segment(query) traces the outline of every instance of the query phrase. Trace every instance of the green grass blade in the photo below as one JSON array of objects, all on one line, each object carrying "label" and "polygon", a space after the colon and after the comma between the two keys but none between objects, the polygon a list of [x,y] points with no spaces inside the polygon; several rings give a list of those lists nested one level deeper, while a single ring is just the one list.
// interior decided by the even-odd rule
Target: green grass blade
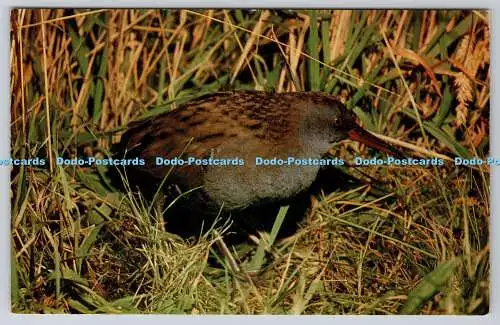
[{"label": "green grass blade", "polygon": [[400,311],[401,314],[413,314],[417,313],[421,306],[439,292],[453,274],[460,261],[459,259],[453,259],[439,265],[431,272],[425,276],[417,287],[408,294],[408,299]]},{"label": "green grass blade", "polygon": [[[431,134],[455,154],[460,157],[465,158],[470,158],[472,157],[468,150],[464,147],[455,139],[439,128],[432,122],[424,121],[423,124],[424,129]],[[402,111],[404,114],[416,120],[414,113],[411,109],[405,108]]]},{"label": "green grass blade", "polygon": [[460,37],[464,35],[469,32],[472,27],[473,18],[474,14],[471,13],[449,32],[442,36],[444,40],[435,45],[427,54],[428,57],[434,57],[438,55],[441,51],[441,47],[447,48]]},{"label": "green grass blade", "polygon": [[309,86],[311,91],[318,91],[320,88],[320,68],[318,60],[319,60],[319,46],[320,44],[318,32],[318,23],[316,14],[316,10],[309,10],[310,24],[309,34],[308,41],[308,51],[310,56],[317,60],[307,60],[308,66]]},{"label": "green grass blade", "polygon": [[274,243],[281,227],[289,207],[290,206],[284,206],[280,208],[275,221],[272,228],[268,244],[261,239],[257,248],[254,256],[249,264],[249,271],[256,271],[260,270],[264,262],[265,254],[265,250],[267,246],[272,246]]}]

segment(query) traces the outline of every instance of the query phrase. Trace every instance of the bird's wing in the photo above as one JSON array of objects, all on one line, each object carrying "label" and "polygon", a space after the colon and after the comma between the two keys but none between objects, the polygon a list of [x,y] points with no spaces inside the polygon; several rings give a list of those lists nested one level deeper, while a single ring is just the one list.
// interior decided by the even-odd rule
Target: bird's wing
[{"label": "bird's wing", "polygon": [[294,141],[286,131],[292,129],[290,116],[283,113],[286,109],[284,102],[276,102],[275,97],[259,93],[247,92],[249,93],[224,93],[210,96],[188,104],[173,111],[137,125],[125,133],[121,143],[121,154],[129,158],[139,157],[145,160],[145,166],[134,166],[135,172],[142,173],[161,181],[168,173],[171,182],[177,183],[189,188],[202,185],[203,166],[190,165],[178,166],[172,170],[171,166],[156,165],[156,157],[171,160],[177,157],[186,159],[190,157],[203,158],[213,157],[226,158],[245,157],[246,153],[273,148],[285,138],[289,141]]}]

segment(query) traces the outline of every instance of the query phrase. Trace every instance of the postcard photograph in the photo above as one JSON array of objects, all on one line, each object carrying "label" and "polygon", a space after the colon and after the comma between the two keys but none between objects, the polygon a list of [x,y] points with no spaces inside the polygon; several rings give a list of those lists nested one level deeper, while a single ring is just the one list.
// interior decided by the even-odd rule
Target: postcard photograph
[{"label": "postcard photograph", "polygon": [[490,11],[437,9],[133,9],[13,8],[10,12],[10,157],[1,157],[2,167],[10,171],[10,307],[12,313],[26,314],[341,315],[483,315],[490,312],[490,168],[500,164],[500,157],[490,156]]}]

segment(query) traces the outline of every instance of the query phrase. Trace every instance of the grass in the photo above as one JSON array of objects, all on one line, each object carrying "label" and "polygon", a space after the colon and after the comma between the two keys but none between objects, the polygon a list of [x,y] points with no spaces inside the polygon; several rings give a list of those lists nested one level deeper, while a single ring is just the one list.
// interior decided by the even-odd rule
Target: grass
[{"label": "grass", "polygon": [[[223,89],[254,89],[280,92],[314,90],[339,96],[368,130],[389,136],[416,156],[425,156],[422,152],[443,154],[452,157],[486,157],[489,153],[489,32],[488,11],[387,10],[167,10],[145,9],[123,10],[14,9],[11,13],[11,123],[12,158],[45,158],[46,166],[13,166],[11,181],[12,311],[18,313],[334,314],[486,314],[489,309],[489,166],[459,167],[448,162],[438,168],[384,166],[346,167],[344,171],[363,180],[379,179],[388,194],[375,194],[368,185],[351,186],[314,198],[313,210],[295,236],[276,241],[273,233],[253,238],[257,244],[228,247],[219,239],[225,229],[214,229],[196,240],[186,241],[170,233],[160,214],[136,193],[117,191],[110,183],[104,167],[57,166],[55,157],[105,156],[128,122],[170,111],[193,97]],[[351,141],[333,147],[331,153],[349,160],[355,155],[371,156],[367,149]]]}]

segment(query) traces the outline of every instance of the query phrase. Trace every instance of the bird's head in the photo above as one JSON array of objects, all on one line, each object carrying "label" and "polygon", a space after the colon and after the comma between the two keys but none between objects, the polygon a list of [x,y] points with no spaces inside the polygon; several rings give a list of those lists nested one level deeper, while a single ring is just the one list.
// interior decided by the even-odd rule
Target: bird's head
[{"label": "bird's head", "polygon": [[362,143],[372,148],[401,159],[404,155],[399,151],[362,128],[356,121],[356,117],[354,113],[346,108],[340,101],[330,96],[324,96],[311,100],[301,127],[300,134],[306,145],[310,146],[323,154],[327,152],[333,144],[342,140],[349,139]]}]

